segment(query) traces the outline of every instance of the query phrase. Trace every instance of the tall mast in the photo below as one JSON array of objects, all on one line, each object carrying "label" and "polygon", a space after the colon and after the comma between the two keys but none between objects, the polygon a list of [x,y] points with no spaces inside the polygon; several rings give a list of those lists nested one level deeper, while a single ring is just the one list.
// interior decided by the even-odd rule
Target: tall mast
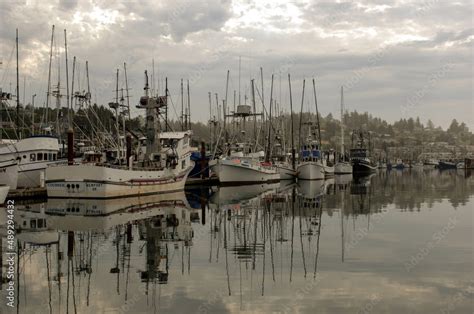
[{"label": "tall mast", "polygon": [[238,95],[238,104],[240,107],[241,103],[241,56],[239,56],[239,69],[238,86],[238,90],[239,88]]},{"label": "tall mast", "polygon": [[[116,127],[118,144],[121,149],[120,133],[119,124],[119,100],[118,91],[119,93],[118,87],[119,73],[119,69],[117,69],[116,72],[116,91],[115,89],[116,95]],[[121,152],[120,150],[119,155]]]},{"label": "tall mast", "polygon": [[[16,126],[19,131],[20,129],[19,116],[20,106],[20,102],[19,98],[20,93],[19,88],[19,58],[18,39],[18,29],[16,29],[16,85],[17,95],[16,100],[17,104],[16,111]],[[21,130],[20,133],[20,139],[21,137]]]},{"label": "tall mast", "polygon": [[[64,29],[65,46],[66,74],[66,94],[68,113],[68,124],[70,128],[72,124],[71,121],[70,105],[69,92],[69,83],[68,66],[67,47],[67,36],[66,29]],[[58,132],[60,131],[58,130],[57,130]]]},{"label": "tall mast", "polygon": [[315,101],[316,113],[318,129],[318,133],[319,139],[320,148],[322,151],[322,147],[321,132],[320,127],[319,114],[317,100],[315,84],[315,82],[314,77],[312,81],[313,83],[314,99]]},{"label": "tall mast", "polygon": [[[74,88],[75,74],[76,60],[76,56],[74,56],[73,59],[72,77],[71,90],[71,101],[70,105],[71,107],[71,111],[74,107]],[[69,126],[70,128],[72,124],[72,120],[70,120],[69,122]],[[69,111],[69,108],[68,109]]]},{"label": "tall mast", "polygon": [[305,83],[305,78],[303,81],[303,87],[302,96],[300,112],[299,130],[298,137],[299,135],[299,139],[298,143],[299,149],[301,149],[302,131],[302,126],[303,108],[304,101]]},{"label": "tall mast", "polygon": [[212,105],[211,96],[211,92],[208,92],[209,100],[209,142],[209,151],[212,152],[212,141],[213,143],[212,134]]},{"label": "tall mast", "polygon": [[344,105],[343,90],[343,86],[341,86],[341,155],[344,156]]},{"label": "tall mast", "polygon": [[254,83],[254,79],[251,80],[251,84],[252,102],[253,106],[254,124],[254,131],[255,149],[253,150],[256,150],[257,146],[257,131],[256,114],[256,107],[255,98]]},{"label": "tall mast", "polygon": [[290,105],[290,109],[291,129],[291,138],[292,158],[292,167],[294,171],[296,169],[295,158],[294,136],[294,131],[293,112],[292,96],[291,87],[291,83],[290,74],[288,74],[289,90]]},{"label": "tall mast", "polygon": [[166,103],[165,120],[165,131],[168,131],[168,99],[168,81],[166,76],[165,81],[165,93]]},{"label": "tall mast", "polygon": [[181,111],[181,130],[184,131],[184,96],[183,83],[183,79],[181,79]]},{"label": "tall mast", "polygon": [[189,80],[187,80],[187,100],[188,110],[187,121],[188,119],[187,126],[187,130],[191,130],[191,115],[190,98],[190,93]]},{"label": "tall mast", "polygon": [[226,82],[226,87],[225,100],[223,104],[223,112],[224,130],[224,136],[226,144],[227,144],[228,140],[228,135],[226,127],[226,115],[227,111],[228,95],[228,90],[229,76],[230,72],[228,69],[227,73]]},{"label": "tall mast", "polygon": [[272,100],[273,92],[273,86],[274,74],[272,74],[271,81],[270,101],[269,116],[268,136],[268,140],[267,151],[265,155],[265,159],[267,163],[268,162],[271,160],[271,138],[272,118],[272,106],[273,98]]},{"label": "tall mast", "polygon": [[53,24],[52,29],[51,37],[50,52],[49,61],[48,78],[48,82],[46,99],[45,118],[45,122],[47,125],[48,121],[49,101],[49,99],[51,91],[51,76],[52,56],[53,45],[54,35],[54,31],[55,27]]},{"label": "tall mast", "polygon": [[128,79],[127,74],[126,63],[124,61],[124,67],[125,85],[126,93],[127,103],[128,117],[130,121],[131,119],[130,107],[129,98]]}]

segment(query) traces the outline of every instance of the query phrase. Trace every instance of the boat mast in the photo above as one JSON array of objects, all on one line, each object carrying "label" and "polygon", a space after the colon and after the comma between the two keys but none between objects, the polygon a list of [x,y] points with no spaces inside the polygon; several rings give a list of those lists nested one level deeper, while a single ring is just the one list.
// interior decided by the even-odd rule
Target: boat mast
[{"label": "boat mast", "polygon": [[299,134],[298,132],[299,138],[298,144],[300,151],[301,149],[302,131],[302,127],[303,109],[304,100],[305,84],[305,78],[303,81],[303,87],[302,96],[300,112],[299,130]]},{"label": "boat mast", "polygon": [[70,128],[72,124],[71,121],[70,105],[69,92],[69,83],[68,66],[67,47],[67,36],[66,29],[64,29],[65,47],[65,53],[66,71],[66,83],[67,87],[66,90],[67,96],[66,94],[68,113],[68,124]]},{"label": "boat mast", "polygon": [[256,115],[256,111],[255,94],[254,85],[254,81],[252,78],[251,83],[252,101],[253,106],[254,120],[254,133],[255,147],[254,151],[256,150],[257,146],[257,140],[256,142],[257,134],[257,130]]},{"label": "boat mast", "polygon": [[313,83],[313,88],[314,96],[316,111],[317,124],[318,128],[318,133],[320,148],[321,151],[322,149],[321,132],[320,127],[319,114],[317,102],[316,90],[315,86],[315,82],[314,77],[312,81]]},{"label": "boat mast", "polygon": [[223,104],[223,116],[224,126],[224,136],[225,142],[227,145],[228,141],[228,133],[226,127],[226,115],[228,99],[228,90],[229,76],[230,72],[228,69],[227,73],[226,82],[226,87],[225,100]]},{"label": "boat mast", "polygon": [[344,105],[343,90],[343,86],[341,86],[341,154],[344,159]]},{"label": "boat mast", "polygon": [[181,111],[181,130],[184,131],[184,94],[183,83],[183,79],[181,78]]},{"label": "boat mast", "polygon": [[291,89],[291,83],[290,74],[288,74],[289,90],[290,105],[290,109],[291,129],[291,139],[292,167],[294,171],[296,169],[295,158],[294,136],[294,131],[293,112],[292,96]]},{"label": "boat mast", "polygon": [[188,107],[187,124],[187,130],[191,130],[191,115],[190,98],[190,93],[189,80],[187,80],[187,98],[188,102],[187,103]]},{"label": "boat mast", "polygon": [[[16,109],[16,126],[18,130],[21,130],[20,127],[20,121],[19,117],[20,105],[19,94],[20,96],[19,85],[19,58],[18,39],[18,29],[16,29],[16,83],[17,95],[16,100],[17,104]],[[19,133],[19,137],[21,140],[21,131]]]},{"label": "boat mast", "polygon": [[272,74],[271,81],[270,101],[269,116],[268,136],[267,151],[265,155],[265,159],[267,163],[268,162],[271,160],[271,138],[272,118],[272,106],[273,98],[272,100],[273,92],[273,88],[274,74]]},{"label": "boat mast", "polygon": [[48,77],[48,82],[46,99],[45,118],[45,122],[47,125],[48,121],[49,101],[49,99],[51,91],[51,77],[52,57],[53,44],[54,36],[54,31],[55,27],[53,24],[52,29],[51,39],[50,50],[49,64]]},{"label": "boat mast", "polygon": [[124,68],[125,84],[126,94],[127,102],[127,106],[129,122],[131,119],[130,107],[129,98],[128,79],[127,74],[126,64],[124,61]]}]

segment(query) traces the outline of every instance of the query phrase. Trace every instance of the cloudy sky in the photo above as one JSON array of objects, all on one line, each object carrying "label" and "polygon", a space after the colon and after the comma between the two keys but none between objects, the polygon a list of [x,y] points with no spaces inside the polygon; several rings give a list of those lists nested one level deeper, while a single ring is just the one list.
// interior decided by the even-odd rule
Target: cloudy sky
[{"label": "cloudy sky", "polygon": [[288,109],[288,72],[292,77],[294,107],[300,107],[302,80],[307,79],[305,108],[313,108],[311,79],[315,77],[320,109],[324,115],[331,112],[338,117],[340,86],[345,86],[345,103],[348,110],[366,111],[389,121],[397,120],[402,117],[419,116],[424,123],[431,118],[435,124],[447,127],[453,118],[466,122],[474,130],[472,93],[473,9],[472,1],[410,0],[337,1],[221,0],[194,1],[188,0],[133,1],[97,0],[58,0],[54,1],[24,0],[0,0],[0,86],[5,90],[15,89],[15,62],[14,57],[15,27],[20,31],[20,85],[26,84],[26,101],[36,92],[36,104],[43,104],[46,98],[49,52],[52,24],[56,27],[52,69],[53,83],[57,83],[58,67],[61,74],[61,85],[65,86],[64,28],[68,35],[68,55],[71,65],[73,56],[77,56],[76,87],[85,88],[85,61],[88,60],[93,99],[100,103],[113,101],[116,69],[120,69],[119,89],[124,86],[123,63],[127,62],[131,99],[134,104],[143,91],[143,70],[152,71],[152,59],[155,60],[155,89],[163,88],[164,77],[168,77],[170,91],[176,111],[180,112],[180,78],[189,79],[193,120],[207,121],[209,114],[208,92],[212,92],[215,107],[215,92],[221,100],[225,94],[226,72],[230,70],[228,103],[232,107],[234,90],[239,94],[239,56],[241,60],[241,101],[250,96],[249,80],[253,77],[261,90],[259,67],[263,67],[265,103],[269,102],[271,73],[275,74],[274,97]]}]

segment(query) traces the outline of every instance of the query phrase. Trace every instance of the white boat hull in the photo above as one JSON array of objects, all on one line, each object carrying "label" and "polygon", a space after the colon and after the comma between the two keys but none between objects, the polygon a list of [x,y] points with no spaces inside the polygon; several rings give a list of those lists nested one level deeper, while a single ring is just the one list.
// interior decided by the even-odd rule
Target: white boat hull
[{"label": "white boat hull", "polygon": [[8,161],[14,159],[18,161],[18,172],[17,187],[38,187],[42,184],[41,180],[48,165],[61,162],[57,160],[59,149],[58,138],[47,136],[34,136],[27,138],[15,142],[0,146],[0,161]]},{"label": "white boat hull", "polygon": [[229,184],[261,183],[262,182],[275,182],[280,180],[280,175],[275,168],[261,166],[251,163],[242,162],[238,160],[219,160],[211,167],[212,171],[216,173],[219,179],[220,183]]},{"label": "white boat hull", "polygon": [[297,176],[299,180],[323,180],[325,177],[325,171],[324,167],[321,163],[317,162],[303,162],[298,165],[297,170]]},{"label": "white boat hull", "polygon": [[350,162],[337,162],[334,168],[334,173],[337,174],[352,174],[352,166]]},{"label": "white boat hull", "polygon": [[17,188],[18,178],[18,164],[16,160],[12,160],[8,161],[1,161],[0,164],[0,185],[4,185],[9,186],[9,188],[13,190]]},{"label": "white boat hull", "polygon": [[5,201],[7,197],[9,190],[10,189],[9,186],[0,186],[0,205],[5,203]]},{"label": "white boat hull", "polygon": [[57,198],[113,198],[165,193],[183,190],[185,185],[186,179],[192,167],[178,173],[168,169],[157,171],[131,170],[125,169],[111,168],[103,166],[91,165],[73,165],[71,166],[62,166],[50,167],[46,169],[46,185],[48,197]]}]

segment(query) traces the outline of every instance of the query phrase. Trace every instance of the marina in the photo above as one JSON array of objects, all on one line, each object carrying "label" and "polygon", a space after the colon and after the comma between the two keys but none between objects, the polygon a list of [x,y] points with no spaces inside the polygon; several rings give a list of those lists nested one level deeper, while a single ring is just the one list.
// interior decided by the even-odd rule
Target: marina
[{"label": "marina", "polygon": [[150,1],[45,0],[41,1],[0,1],[0,205],[0,313],[79,314],[98,313],[297,314],[474,313],[474,122],[472,118],[472,4],[465,1],[390,1],[250,0]]}]

